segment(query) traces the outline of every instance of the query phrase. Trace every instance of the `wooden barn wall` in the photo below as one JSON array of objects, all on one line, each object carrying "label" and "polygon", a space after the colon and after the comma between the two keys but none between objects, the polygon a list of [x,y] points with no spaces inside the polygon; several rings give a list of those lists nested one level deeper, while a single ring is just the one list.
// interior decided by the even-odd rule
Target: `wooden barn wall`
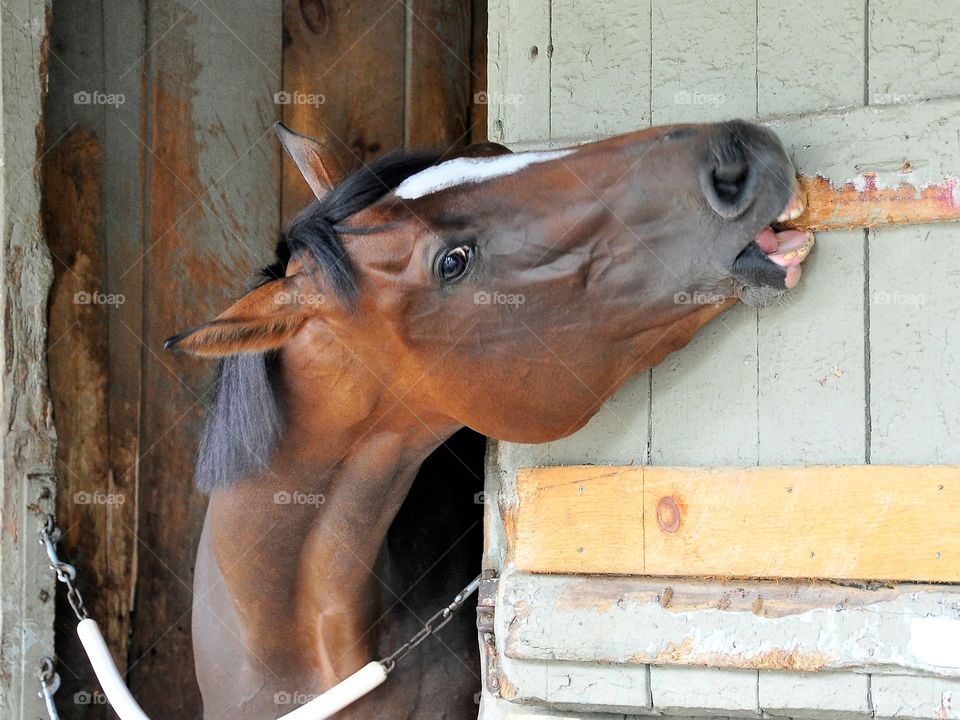
[{"label": "wooden barn wall", "polygon": [[[463,0],[228,2],[224,0],[54,0],[46,141],[43,168],[43,213],[55,268],[48,353],[56,423],[60,439],[57,469],[59,522],[65,533],[63,548],[80,568],[80,587],[136,697],[151,717],[200,718],[200,697],[193,674],[190,626],[194,554],[207,501],[192,489],[192,468],[211,369],[208,363],[163,353],[163,339],[214,316],[241,292],[248,276],[270,257],[284,220],[307,201],[305,184],[282,160],[272,126],[278,119],[329,144],[347,169],[402,145],[451,148],[485,137],[485,61],[486,3]],[[57,647],[64,684],[59,694],[63,718],[105,718],[110,714],[74,638],[72,615],[64,602],[58,608]]]},{"label": "wooden barn wall", "polygon": [[[960,307],[960,256],[947,250],[960,240],[956,225],[822,233],[799,286],[785,306],[758,310],[739,305],[703,330],[690,346],[629,382],[582,431],[563,441],[539,446],[500,444],[491,456],[486,496],[511,488],[517,467],[587,463],[719,466],[890,463],[957,463],[960,459],[960,337],[956,320]],[[938,99],[960,95],[960,18],[954,5],[936,0],[813,0],[800,5],[782,0],[731,3],[718,0],[603,0],[589,5],[575,0],[493,0],[490,4],[490,138],[519,149],[564,146],[662,123],[819,112],[830,108],[919,103],[918,116],[935,119]],[[602,680],[632,706],[649,713],[813,717],[933,717],[946,692],[960,698],[957,681],[867,673],[809,674],[648,666],[644,671],[608,669]],[[601,675],[583,666],[572,675],[563,666],[513,663],[514,677],[545,679],[561,707],[574,706]],[[862,127],[862,143],[853,149],[836,147],[836,160],[903,163],[894,147],[911,133],[874,137]],[[495,503],[488,507],[488,563],[499,567],[504,549],[501,519]],[[517,709],[491,700],[485,704],[484,718],[503,718]],[[806,142],[840,142],[814,133]],[[858,173],[847,165],[816,170]]]}]

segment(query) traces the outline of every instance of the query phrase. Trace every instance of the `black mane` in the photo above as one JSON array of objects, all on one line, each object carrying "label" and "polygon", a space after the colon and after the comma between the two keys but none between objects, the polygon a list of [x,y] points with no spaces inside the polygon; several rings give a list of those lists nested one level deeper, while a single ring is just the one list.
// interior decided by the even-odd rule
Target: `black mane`
[{"label": "black mane", "polygon": [[[231,356],[220,361],[216,372],[198,455],[195,477],[198,488],[205,493],[228,486],[242,478],[261,473],[265,470],[284,428],[285,420],[276,389],[278,370],[277,353]],[[348,177],[321,200],[312,202],[292,222],[277,246],[276,261],[261,271],[255,286],[283,277],[290,259],[304,253],[311,257],[331,290],[340,301],[352,307],[358,294],[356,273],[343,245],[341,234],[363,232],[342,227],[341,223],[379,200],[409,177],[436,163],[440,159],[438,154],[393,153],[362,168]]]}]

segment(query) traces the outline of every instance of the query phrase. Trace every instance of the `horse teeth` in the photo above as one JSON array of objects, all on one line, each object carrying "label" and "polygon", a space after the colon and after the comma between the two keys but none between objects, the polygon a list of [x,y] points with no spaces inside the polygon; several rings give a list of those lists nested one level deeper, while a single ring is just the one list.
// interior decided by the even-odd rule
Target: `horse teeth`
[{"label": "horse teeth", "polygon": [[801,216],[805,209],[805,203],[800,194],[795,194],[790,203],[784,211],[780,214],[776,220],[777,224],[795,220]]}]

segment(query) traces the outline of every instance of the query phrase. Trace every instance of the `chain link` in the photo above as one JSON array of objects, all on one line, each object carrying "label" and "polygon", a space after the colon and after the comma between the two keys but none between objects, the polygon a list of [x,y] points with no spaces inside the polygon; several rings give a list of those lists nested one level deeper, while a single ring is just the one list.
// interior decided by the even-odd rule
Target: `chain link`
[{"label": "chain link", "polygon": [[55,665],[54,660],[48,657],[44,657],[41,662],[41,666],[38,674],[40,679],[41,689],[39,696],[43,697],[50,720],[59,720],[59,715],[54,702],[54,695],[59,689],[61,680],[59,675],[55,670]]},{"label": "chain link", "polygon": [[40,533],[40,542],[45,548],[52,568],[56,573],[57,579],[67,587],[67,600],[78,620],[83,620],[89,617],[81,595],[74,583],[77,573],[76,568],[72,565],[61,560],[58,556],[56,546],[62,535],[60,528],[56,526],[55,519],[52,515],[47,514],[44,525]]},{"label": "chain link", "polygon": [[455,612],[461,608],[467,599],[477,591],[482,576],[477,576],[474,580],[458,593],[450,604],[431,617],[423,624],[423,628],[402,645],[392,654],[380,661],[388,675],[395,669],[397,662],[403,659],[415,648],[429,637],[435,634],[451,620]]}]

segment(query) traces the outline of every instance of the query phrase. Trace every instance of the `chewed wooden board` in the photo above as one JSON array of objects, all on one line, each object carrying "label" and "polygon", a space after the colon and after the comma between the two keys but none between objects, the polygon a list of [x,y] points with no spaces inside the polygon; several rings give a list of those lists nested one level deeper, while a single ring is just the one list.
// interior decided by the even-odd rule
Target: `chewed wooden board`
[{"label": "chewed wooden board", "polygon": [[510,551],[515,568],[536,573],[637,575],[691,577],[796,578],[960,582],[960,466],[861,466],[713,468],[569,466],[521,469],[517,475],[517,504],[506,509]]}]

